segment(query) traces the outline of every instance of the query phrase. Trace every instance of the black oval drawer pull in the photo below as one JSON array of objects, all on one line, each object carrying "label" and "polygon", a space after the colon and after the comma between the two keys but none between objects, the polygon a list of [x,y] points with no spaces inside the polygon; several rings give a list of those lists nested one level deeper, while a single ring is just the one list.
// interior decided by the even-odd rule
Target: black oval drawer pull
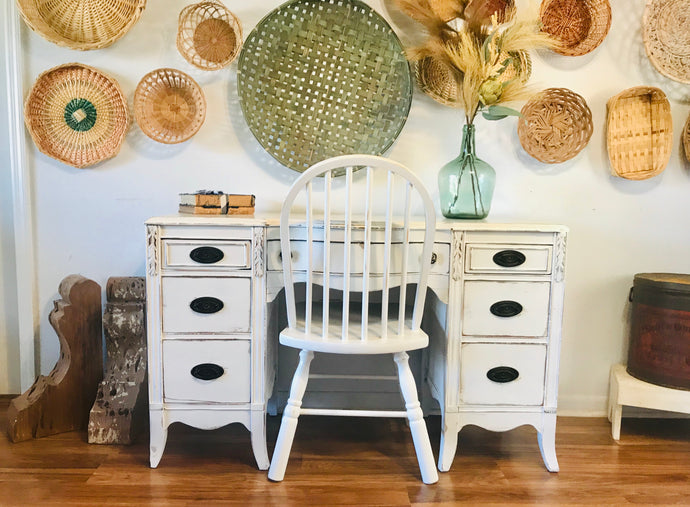
[{"label": "black oval drawer pull", "polygon": [[209,297],[202,297],[192,300],[189,306],[195,312],[205,314],[210,314],[218,312],[224,308],[224,304],[221,300],[214,297],[207,296]]},{"label": "black oval drawer pull", "polygon": [[437,263],[438,257],[436,253],[434,252],[433,251],[431,258],[431,264],[433,265]]},{"label": "black oval drawer pull", "polygon": [[513,317],[521,313],[523,309],[522,305],[515,301],[508,300],[504,300],[492,304],[490,308],[490,312],[494,315],[500,317]]},{"label": "black oval drawer pull", "polygon": [[502,267],[516,267],[522,265],[526,259],[525,255],[521,252],[514,250],[503,250],[496,253],[493,257],[493,262],[498,265]]},{"label": "black oval drawer pull", "polygon": [[223,259],[224,255],[223,251],[218,248],[209,246],[202,246],[196,248],[191,251],[189,255],[192,260],[199,263],[204,264],[211,264],[216,263]]},{"label": "black oval drawer pull", "polygon": [[196,378],[207,381],[216,379],[220,377],[224,374],[224,368],[216,364],[210,363],[204,363],[194,366],[191,370],[191,375]]},{"label": "black oval drawer pull", "polygon": [[515,380],[519,377],[519,371],[511,367],[505,366],[500,366],[491,369],[486,373],[487,378],[493,382],[502,383],[507,383],[511,382]]}]

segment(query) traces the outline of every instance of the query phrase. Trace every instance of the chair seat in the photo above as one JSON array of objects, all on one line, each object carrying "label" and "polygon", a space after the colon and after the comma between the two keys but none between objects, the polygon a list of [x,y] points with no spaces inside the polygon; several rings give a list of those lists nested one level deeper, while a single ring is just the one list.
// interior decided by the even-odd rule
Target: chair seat
[{"label": "chair seat", "polygon": [[410,329],[411,319],[406,320],[401,333],[398,327],[398,320],[392,316],[396,314],[396,305],[391,305],[391,315],[388,322],[386,338],[381,338],[382,328],[380,313],[370,312],[365,341],[361,337],[361,317],[357,306],[350,309],[350,314],[347,339],[342,339],[342,323],[341,312],[331,308],[327,336],[323,337],[323,323],[316,317],[321,315],[321,306],[314,303],[310,333],[305,332],[305,321],[302,314],[297,320],[297,326],[293,329],[287,328],[282,331],[279,339],[281,344],[295,348],[329,353],[344,354],[379,354],[400,352],[425,348],[428,344],[428,335],[420,329],[415,331]]}]

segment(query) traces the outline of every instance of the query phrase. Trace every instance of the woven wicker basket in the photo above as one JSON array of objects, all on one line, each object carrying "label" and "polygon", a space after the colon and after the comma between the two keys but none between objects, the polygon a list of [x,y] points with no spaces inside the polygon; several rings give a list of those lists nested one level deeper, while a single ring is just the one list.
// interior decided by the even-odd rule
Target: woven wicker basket
[{"label": "woven wicker basket", "polygon": [[73,49],[82,50],[100,49],[111,45],[129,31],[141,15],[146,5],[146,0],[17,0],[19,11],[29,27],[51,42]]},{"label": "woven wicker basket", "polygon": [[628,89],[613,97],[607,102],[607,147],[613,174],[630,180],[641,180],[655,176],[664,170],[670,159],[673,140],[673,125],[670,105],[663,91],[657,88],[641,86]]},{"label": "woven wicker basket", "polygon": [[684,127],[683,135],[682,139],[686,158],[690,163],[690,114]]},{"label": "woven wicker basket", "polygon": [[[432,58],[425,58],[415,63],[415,75],[417,84],[422,91],[441,104],[453,107],[459,107],[458,90],[458,84],[452,71],[444,65]],[[531,74],[532,66],[531,59],[528,53],[523,51],[519,53],[519,65],[511,64],[501,76],[502,82],[514,79],[518,74],[523,82],[527,82]]]},{"label": "woven wicker basket", "polygon": [[142,78],[136,89],[134,97],[134,111],[136,120],[142,131],[148,136],[156,141],[167,144],[176,144],[187,140],[197,133],[205,120],[206,108],[206,101],[201,88],[190,76],[178,70],[169,68],[163,68],[152,71]]},{"label": "woven wicker basket", "polygon": [[554,51],[567,56],[580,56],[591,52],[601,44],[608,33],[611,23],[611,8],[608,0],[543,0],[540,9],[540,15],[544,31],[552,35],[560,44]]},{"label": "woven wicker basket", "polygon": [[230,64],[239,54],[243,39],[241,26],[238,18],[219,1],[206,1],[187,6],[181,11],[178,24],[177,43],[178,50],[187,61],[196,67],[205,70],[218,70]]},{"label": "woven wicker basket", "polygon": [[27,98],[24,112],[26,125],[37,147],[42,153],[74,167],[83,168],[115,156],[119,151],[127,130],[129,115],[126,98],[116,80],[91,67],[76,63],[70,63],[53,68],[41,74],[32,87]]},{"label": "woven wicker basket", "polygon": [[588,144],[593,131],[592,114],[584,98],[571,90],[563,88],[549,88],[536,95],[524,105],[521,111],[522,115],[518,123],[518,135],[521,143],[526,152],[539,161],[546,163],[561,163],[574,157]]},{"label": "woven wicker basket", "polygon": [[644,42],[647,54],[654,67],[662,74],[670,78],[683,83],[690,84],[690,27],[690,0],[650,0],[646,7],[643,21],[644,29]]}]

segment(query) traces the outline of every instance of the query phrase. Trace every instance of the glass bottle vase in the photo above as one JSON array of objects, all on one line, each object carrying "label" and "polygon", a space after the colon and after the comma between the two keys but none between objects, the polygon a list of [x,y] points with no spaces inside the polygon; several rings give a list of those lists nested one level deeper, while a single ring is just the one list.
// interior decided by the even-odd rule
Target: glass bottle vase
[{"label": "glass bottle vase", "polygon": [[475,153],[475,127],[472,123],[463,126],[462,147],[460,155],[442,167],[438,175],[438,181],[441,211],[444,216],[448,218],[481,219],[486,217],[489,213],[495,185],[495,171],[492,166],[478,158]]}]

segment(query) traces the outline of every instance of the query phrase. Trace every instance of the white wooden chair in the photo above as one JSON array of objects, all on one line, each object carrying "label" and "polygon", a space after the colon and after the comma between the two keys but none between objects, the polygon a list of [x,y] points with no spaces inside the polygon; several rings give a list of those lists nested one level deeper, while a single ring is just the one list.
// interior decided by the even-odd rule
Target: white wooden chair
[{"label": "white wooden chair", "polygon": [[[418,178],[402,165],[384,158],[367,155],[346,155],[332,158],[316,164],[302,174],[291,188],[282,207],[280,227],[288,325],[280,334],[280,344],[301,349],[268,475],[270,480],[281,481],[284,476],[299,416],[303,414],[320,415],[408,417],[423,482],[430,484],[437,482],[438,476],[426,427],[406,351],[425,348],[429,338],[420,328],[432,252],[435,211],[430,197]],[[310,364],[315,351],[339,354],[393,354],[406,410],[396,411],[325,409],[301,408],[302,400],[308,381]],[[412,198],[416,194],[423,205],[424,227],[421,254],[410,252],[410,234]],[[291,257],[291,236],[296,233],[306,242],[306,261],[298,271]],[[297,282],[305,282],[304,307],[298,313],[295,287]],[[384,172],[386,194],[374,196],[374,177]],[[295,221],[296,199],[301,194],[304,198],[304,210],[299,221]],[[319,199],[315,198],[315,186],[323,186],[323,211],[317,211]],[[344,172],[344,185],[331,179]],[[331,291],[342,291],[342,302],[331,295]],[[344,202],[337,202],[334,194],[344,192]],[[362,190],[353,183],[353,173],[359,169],[356,179]],[[374,304],[380,300],[380,309]]]}]

